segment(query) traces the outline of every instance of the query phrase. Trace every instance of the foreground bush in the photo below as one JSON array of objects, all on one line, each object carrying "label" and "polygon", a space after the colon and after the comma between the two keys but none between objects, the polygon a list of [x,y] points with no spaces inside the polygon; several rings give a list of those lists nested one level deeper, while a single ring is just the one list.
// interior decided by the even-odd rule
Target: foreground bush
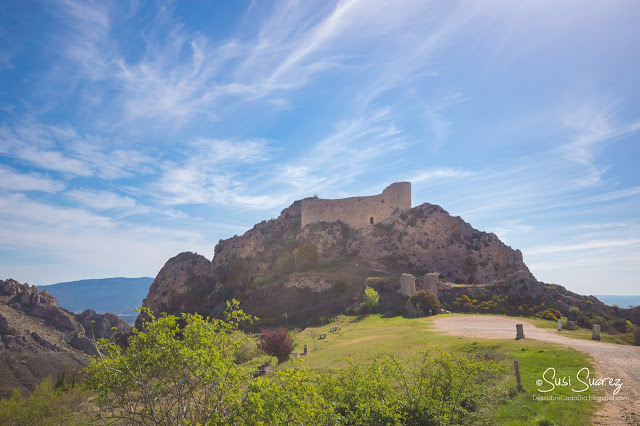
[{"label": "foreground bush", "polygon": [[227,321],[207,319],[197,315],[184,314],[179,317],[164,315],[156,319],[147,311],[151,320],[143,331],[134,331],[128,349],[124,350],[105,340],[100,341],[101,352],[88,367],[87,385],[98,392],[100,404],[110,410],[110,419],[127,424],[286,425],[298,424],[319,425],[427,425],[469,423],[488,417],[487,411],[502,392],[493,382],[504,373],[503,365],[486,358],[463,357],[435,351],[422,353],[412,364],[401,364],[393,354],[378,354],[371,362],[351,363],[348,368],[320,375],[293,362],[293,368],[282,369],[272,374],[252,379],[248,371],[236,362],[238,351],[251,340],[238,331],[238,324],[252,319],[240,311],[236,302],[229,304]]},{"label": "foreground bush", "polygon": [[48,378],[39,384],[31,395],[26,398],[21,395],[19,391],[15,389],[10,399],[0,399],[0,425],[5,426],[61,425],[83,424],[77,418],[88,395],[79,387],[70,387],[64,390],[56,387],[52,378]]},{"label": "foreground bush", "polygon": [[133,329],[128,349],[124,350],[112,342],[103,339],[99,341],[100,351],[87,368],[87,386],[98,392],[99,402],[111,412],[111,416],[133,424],[161,424],[208,423],[217,424],[225,422],[240,403],[241,388],[245,375],[240,366],[234,362],[239,351],[250,342],[249,336],[237,331],[241,323],[254,320],[238,308],[238,302],[227,303],[226,320],[206,319],[196,314],[183,314],[179,317],[165,314],[156,319],[151,311],[143,308],[143,312],[152,320],[144,324],[147,329],[140,331]]},{"label": "foreground bush", "polygon": [[[342,424],[425,425],[455,424],[466,423],[488,417],[487,412],[492,401],[487,388],[488,381],[502,376],[506,370],[503,365],[490,360],[461,357],[444,353],[424,351],[415,365],[406,366],[401,364],[394,355],[381,353],[372,362],[352,364],[346,369],[338,371],[322,383],[324,396],[332,405]],[[501,394],[494,388],[494,395]]]}]

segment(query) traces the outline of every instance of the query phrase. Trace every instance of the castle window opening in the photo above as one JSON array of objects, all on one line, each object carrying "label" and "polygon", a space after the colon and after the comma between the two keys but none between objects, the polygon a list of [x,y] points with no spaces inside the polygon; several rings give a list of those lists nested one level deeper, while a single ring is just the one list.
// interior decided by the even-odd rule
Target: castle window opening
[{"label": "castle window opening", "polygon": [[370,224],[373,224],[374,222],[374,221],[373,217],[370,217]]}]

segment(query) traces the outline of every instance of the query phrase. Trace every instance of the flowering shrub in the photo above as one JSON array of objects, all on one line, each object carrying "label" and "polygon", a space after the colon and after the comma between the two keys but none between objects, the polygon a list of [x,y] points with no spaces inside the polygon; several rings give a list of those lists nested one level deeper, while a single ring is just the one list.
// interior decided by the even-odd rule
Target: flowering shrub
[{"label": "flowering shrub", "polygon": [[277,357],[279,363],[280,363],[287,359],[290,354],[293,350],[293,341],[289,334],[289,330],[283,327],[280,327],[275,330],[261,330],[261,336],[257,347],[269,355]]}]

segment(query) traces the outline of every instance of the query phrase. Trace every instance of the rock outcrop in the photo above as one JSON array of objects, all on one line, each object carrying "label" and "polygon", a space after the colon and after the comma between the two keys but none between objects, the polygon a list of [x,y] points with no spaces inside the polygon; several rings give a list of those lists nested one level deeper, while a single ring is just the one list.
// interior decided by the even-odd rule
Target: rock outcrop
[{"label": "rock outcrop", "polygon": [[[304,322],[319,316],[330,316],[354,304],[361,295],[366,277],[387,276],[400,289],[399,277],[402,272],[422,277],[427,273],[439,272],[441,277],[452,282],[477,284],[492,282],[520,270],[528,271],[520,252],[503,244],[496,235],[476,230],[458,217],[452,217],[439,206],[424,204],[403,212],[398,211],[379,223],[356,230],[341,222],[313,222],[301,229],[301,201],[296,201],[277,218],[261,222],[242,235],[220,241],[216,246],[213,261],[194,253],[182,253],[167,262],[152,284],[143,305],[157,312],[197,312],[206,316],[221,316],[227,300],[234,298],[240,301],[243,309],[263,319],[262,325],[280,322],[284,312],[289,322]],[[135,325],[142,326],[140,317]]]},{"label": "rock outcrop", "polygon": [[116,333],[127,335],[130,327],[123,321],[113,314],[99,315],[92,311],[87,311],[77,316],[56,305],[56,299],[45,290],[41,291],[34,287],[9,279],[0,281],[0,384],[0,397],[9,397],[13,388],[18,388],[24,393],[31,391],[45,377],[57,374],[67,365],[73,368],[81,368],[89,362],[89,356],[96,353],[94,342],[89,337],[92,330],[96,330],[96,338],[105,337],[117,337],[110,327],[116,327]]}]

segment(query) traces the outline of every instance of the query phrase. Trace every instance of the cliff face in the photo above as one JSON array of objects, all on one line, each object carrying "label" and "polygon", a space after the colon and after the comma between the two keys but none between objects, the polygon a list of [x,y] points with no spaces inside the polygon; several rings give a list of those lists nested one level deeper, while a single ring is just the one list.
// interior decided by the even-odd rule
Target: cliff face
[{"label": "cliff face", "polygon": [[391,283],[404,272],[422,275],[428,272],[438,272],[447,280],[460,283],[489,283],[520,270],[528,271],[520,252],[505,245],[494,235],[478,231],[458,217],[452,217],[439,206],[425,204],[401,213],[395,213],[381,223],[354,230],[341,222],[316,222],[301,228],[301,201],[296,201],[276,219],[261,222],[242,235],[218,242],[212,262],[195,253],[183,253],[169,260],[155,279],[143,304],[157,312],[198,312],[204,315],[220,315],[228,299],[237,298],[245,310],[270,322],[282,321],[283,312],[289,322],[340,312],[361,294],[366,279],[371,276],[388,276]]},{"label": "cliff face", "polygon": [[[9,397],[13,388],[18,388],[24,393],[33,390],[38,383],[47,376],[58,374],[67,364],[73,368],[80,368],[87,364],[90,356],[96,353],[93,343],[88,337],[95,330],[96,338],[103,337],[110,338],[129,333],[129,327],[123,320],[112,314],[100,315],[87,311],[77,316],[56,305],[56,299],[45,290],[41,291],[34,287],[9,279],[0,283],[0,397]],[[112,331],[111,327],[116,327],[116,334]],[[91,319],[95,320],[95,324],[91,324]]]}]

